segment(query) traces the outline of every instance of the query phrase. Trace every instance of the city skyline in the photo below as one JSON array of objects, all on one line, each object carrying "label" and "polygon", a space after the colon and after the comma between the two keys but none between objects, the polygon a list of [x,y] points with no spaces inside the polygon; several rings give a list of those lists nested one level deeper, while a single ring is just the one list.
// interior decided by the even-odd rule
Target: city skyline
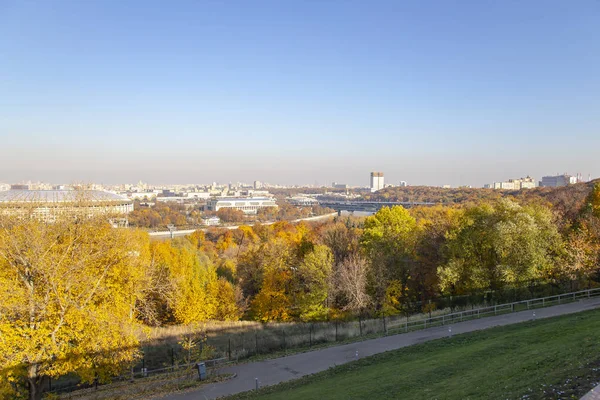
[{"label": "city skyline", "polygon": [[285,185],[341,182],[356,186],[368,186],[368,171],[385,171],[387,184],[405,181],[412,185],[478,186],[516,176],[540,176],[566,172],[600,177],[597,155],[600,133],[600,83],[599,2],[588,0],[572,4],[542,0],[525,3],[466,2],[459,4],[376,2],[283,3],[263,1],[249,5],[239,1],[225,4],[184,1],[170,7],[158,2],[67,2],[45,3],[5,2],[0,5],[0,134],[0,181],[100,182],[109,184],[142,181],[156,183],[260,180]]}]

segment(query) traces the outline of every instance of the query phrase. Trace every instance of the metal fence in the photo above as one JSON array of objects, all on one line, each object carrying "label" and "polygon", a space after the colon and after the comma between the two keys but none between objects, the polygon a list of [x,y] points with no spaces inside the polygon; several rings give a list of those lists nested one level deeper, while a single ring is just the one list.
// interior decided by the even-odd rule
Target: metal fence
[{"label": "metal fence", "polygon": [[439,326],[480,318],[486,316],[497,315],[562,304],[590,298],[600,296],[600,288],[595,288],[545,297],[526,300],[467,310],[430,317],[410,321],[407,317],[403,323],[400,319],[388,324],[391,330],[408,332],[414,330],[425,329],[430,327]]},{"label": "metal fence", "polygon": [[[183,368],[191,368],[199,361],[204,346],[210,346],[214,359],[204,361],[210,371],[222,366],[251,356],[281,352],[282,356],[288,350],[313,347],[329,343],[355,340],[360,337],[402,333],[461,322],[479,318],[551,306],[600,296],[600,288],[596,288],[514,302],[475,308],[456,312],[437,313],[439,315],[421,314],[406,317],[398,315],[356,320],[308,323],[276,323],[260,324],[253,328],[241,326],[202,332],[205,337],[191,358],[198,361],[190,363],[190,354],[182,348],[176,337],[165,338],[143,346],[143,356],[128,374],[115,378],[115,380],[132,380],[177,371]],[[54,393],[63,393],[86,387],[98,387],[97,383],[82,386],[71,380],[61,379],[48,388]]]}]

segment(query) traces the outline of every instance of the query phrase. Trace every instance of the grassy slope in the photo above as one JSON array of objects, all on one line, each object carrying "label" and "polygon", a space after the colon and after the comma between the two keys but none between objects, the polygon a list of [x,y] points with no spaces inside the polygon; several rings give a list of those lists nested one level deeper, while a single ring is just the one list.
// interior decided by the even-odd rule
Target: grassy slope
[{"label": "grassy slope", "polygon": [[296,399],[462,399],[556,399],[578,398],[594,386],[600,376],[600,309],[583,313],[486,330],[434,341],[370,357],[295,381],[264,389],[257,393],[249,393],[238,395],[233,398]]}]

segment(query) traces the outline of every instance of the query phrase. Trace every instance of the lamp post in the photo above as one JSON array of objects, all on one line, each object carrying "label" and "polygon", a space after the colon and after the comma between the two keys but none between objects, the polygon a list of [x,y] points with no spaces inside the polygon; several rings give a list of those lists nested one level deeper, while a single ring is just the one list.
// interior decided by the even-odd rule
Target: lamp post
[{"label": "lamp post", "polygon": [[169,230],[170,234],[170,238],[173,239],[174,237],[174,233],[176,229],[175,226],[176,225],[170,224],[166,226]]}]

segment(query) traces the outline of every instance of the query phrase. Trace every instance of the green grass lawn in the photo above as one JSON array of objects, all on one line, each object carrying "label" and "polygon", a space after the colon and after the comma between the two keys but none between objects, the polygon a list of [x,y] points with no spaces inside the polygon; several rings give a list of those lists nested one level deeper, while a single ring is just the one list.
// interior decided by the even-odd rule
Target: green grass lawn
[{"label": "green grass lawn", "polygon": [[471,333],[434,341],[366,358],[294,381],[234,396],[235,399],[250,398],[291,400],[296,399],[454,399],[578,399],[600,381],[600,309],[566,316],[529,322]]}]

